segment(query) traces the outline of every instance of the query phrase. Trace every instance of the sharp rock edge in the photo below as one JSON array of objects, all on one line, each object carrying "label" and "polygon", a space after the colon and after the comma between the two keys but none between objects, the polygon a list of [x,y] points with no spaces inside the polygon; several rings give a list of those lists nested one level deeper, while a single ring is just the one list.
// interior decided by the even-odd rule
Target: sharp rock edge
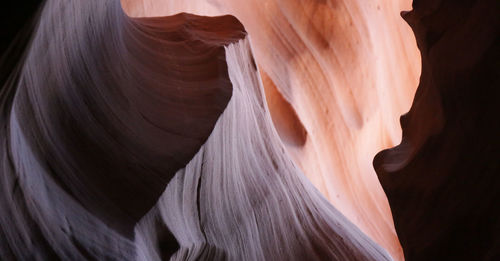
[{"label": "sharp rock edge", "polygon": [[4,260],[164,260],[172,254],[172,260],[216,259],[243,260],[295,260],[314,259],[337,260],[391,260],[386,252],[367,237],[327,202],[291,161],[273,126],[265,103],[260,79],[253,63],[249,44],[241,25],[234,17],[204,18],[183,14],[168,18],[132,19],[123,14],[119,1],[69,1],[48,0],[45,4],[21,69],[15,72],[19,80],[2,87],[2,101],[11,101],[2,108],[1,124],[0,177],[2,214],[0,218],[0,257]]}]

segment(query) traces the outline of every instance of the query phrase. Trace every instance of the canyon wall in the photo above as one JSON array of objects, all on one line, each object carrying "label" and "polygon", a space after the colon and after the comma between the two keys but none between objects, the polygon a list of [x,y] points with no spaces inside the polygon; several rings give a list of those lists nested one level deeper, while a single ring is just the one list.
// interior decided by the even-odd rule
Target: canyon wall
[{"label": "canyon wall", "polygon": [[422,56],[422,73],[417,91],[410,111],[401,117],[403,136],[401,144],[376,155],[374,165],[390,203],[397,232],[407,260],[498,260],[500,256],[500,175],[500,122],[498,118],[500,93],[500,51],[500,1],[428,1],[422,0],[413,2],[413,11],[404,14],[404,18],[411,26],[415,33]]},{"label": "canyon wall", "polygon": [[187,1],[121,0],[125,10],[130,16],[162,16],[184,11],[204,15],[233,14],[241,21],[249,33],[257,62],[260,68],[273,121],[288,151],[307,176],[331,203],[373,239],[390,251],[395,259],[402,260],[402,252],[395,232],[386,198],[371,164],[373,158],[378,151],[395,145],[400,141],[401,131],[397,118],[408,110],[417,85],[420,71],[420,59],[414,36],[409,27],[399,15],[400,11],[411,9],[411,1],[343,1],[335,0],[319,1],[241,0]]},{"label": "canyon wall", "polygon": [[35,1],[31,1],[24,14],[13,20],[1,39],[0,82],[0,258],[4,260],[398,260],[500,260],[500,171],[499,70],[500,3],[496,0],[418,0],[412,1],[274,0],[78,0],[72,1],[46,0],[37,13]]},{"label": "canyon wall", "polygon": [[368,237],[329,203],[303,174],[285,148],[272,122],[252,49],[242,24],[232,16],[202,17],[184,13],[166,17],[130,18],[124,14],[118,1],[65,1],[49,0],[43,6],[19,67],[12,69],[12,80],[2,85],[1,152],[1,180],[0,257],[6,260],[194,260],[202,259],[221,260],[302,260],[309,258],[327,260],[391,260],[389,253]]}]

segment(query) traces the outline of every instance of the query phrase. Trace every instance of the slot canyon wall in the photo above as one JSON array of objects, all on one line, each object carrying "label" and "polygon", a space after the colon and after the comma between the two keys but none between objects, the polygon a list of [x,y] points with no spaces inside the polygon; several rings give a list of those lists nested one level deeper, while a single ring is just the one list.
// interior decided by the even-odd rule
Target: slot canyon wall
[{"label": "slot canyon wall", "polygon": [[400,115],[408,111],[417,85],[420,71],[420,59],[414,36],[410,28],[400,16],[400,10],[411,10],[411,1],[285,1],[274,0],[268,1],[253,0],[249,1],[186,1],[122,0],[124,9],[131,16],[156,16],[169,15],[184,11],[204,15],[234,14],[248,30],[261,73],[273,121],[288,152],[310,180],[336,208],[387,250],[398,260],[402,260],[402,252],[393,225],[390,210],[371,163],[376,153],[383,149],[396,145],[401,139],[401,130],[398,120]]},{"label": "slot canyon wall", "polygon": [[412,11],[403,15],[414,31],[422,57],[422,73],[417,91],[410,111],[401,117],[403,136],[401,144],[391,149],[379,153],[374,160],[374,166],[389,200],[398,234],[407,260],[500,260],[500,175],[500,120],[498,115],[500,108],[498,101],[500,97],[500,1],[414,1]]},{"label": "slot canyon wall", "polygon": [[255,0],[73,0],[28,1],[6,8],[17,18],[3,21],[0,69],[0,260],[406,260],[498,260],[500,256],[500,174],[499,68],[500,2],[493,0],[436,1],[420,0],[371,1]]}]

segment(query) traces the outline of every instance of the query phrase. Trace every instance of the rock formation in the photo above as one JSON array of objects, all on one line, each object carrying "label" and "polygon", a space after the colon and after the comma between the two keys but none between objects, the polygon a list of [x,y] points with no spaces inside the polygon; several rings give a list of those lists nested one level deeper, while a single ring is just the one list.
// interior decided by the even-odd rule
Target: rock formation
[{"label": "rock formation", "polygon": [[13,71],[16,80],[7,82],[2,88],[1,164],[2,214],[0,221],[0,256],[6,260],[157,260],[172,258],[176,260],[263,260],[303,260],[307,258],[329,260],[390,260],[390,256],[333,207],[315,188],[291,159],[272,124],[259,74],[244,27],[233,17],[201,17],[183,13],[169,17],[129,18],[124,14],[118,1],[65,1],[49,0],[44,5],[21,67]]},{"label": "rock formation", "polygon": [[[64,260],[77,260],[86,256],[107,257],[119,260],[134,252],[130,246],[136,224],[155,203],[176,171],[187,164],[207,138],[231,96],[231,86],[224,57],[224,46],[246,35],[241,25],[233,17],[201,18],[185,14],[161,19],[130,19],[122,12],[119,1],[77,1],[70,3],[49,0],[44,6],[22,68],[15,72],[17,80],[6,84],[2,89],[2,98],[5,102],[2,113],[2,189],[3,213],[1,225],[2,237],[10,251],[5,253],[21,259],[51,259],[54,255]],[[96,246],[104,248],[129,248],[115,251],[94,250]],[[178,83],[185,87],[180,91]]]},{"label": "rock formation", "polygon": [[0,260],[442,260],[500,260],[500,177],[500,124],[498,115],[500,1],[492,0],[414,0],[412,12],[399,13],[410,8],[411,0],[320,0],[72,0],[31,1],[14,20],[2,19],[2,30],[0,72]]},{"label": "rock formation", "polygon": [[[180,248],[171,260],[309,260],[391,260],[385,251],[369,239],[332,206],[325,199],[306,178],[289,157],[274,128],[264,98],[264,94],[247,39],[241,39],[239,43],[226,47],[226,57],[233,89],[233,95],[227,108],[219,119],[210,137],[197,154],[185,168],[179,171],[167,187],[156,207],[137,228],[139,250],[147,249],[141,246],[154,246],[149,239],[151,232],[142,236],[141,231],[152,231],[155,226],[154,217],[161,217],[179,242]],[[157,260],[156,251],[147,248],[148,252],[139,252],[140,260]]]},{"label": "rock formation", "polygon": [[392,223],[390,210],[371,163],[376,153],[397,144],[402,136],[398,120],[399,116],[408,111],[418,82],[420,59],[413,34],[409,27],[399,15],[400,11],[410,9],[412,1],[355,1],[329,0],[323,1],[301,0],[297,1],[269,0],[162,1],[152,0],[123,0],[124,10],[132,16],[150,16],[169,15],[184,11],[204,15],[234,14],[248,30],[258,65],[263,75],[265,89],[274,123],[289,153],[306,175],[331,203],[373,239],[387,249],[395,259],[400,260],[403,255]]},{"label": "rock formation", "polygon": [[422,57],[422,73],[417,91],[410,111],[401,118],[403,136],[401,144],[378,154],[374,161],[374,165],[390,203],[397,232],[407,260],[500,260],[500,254],[500,167],[500,123],[498,119],[500,92],[500,62],[500,1],[414,1],[412,11],[403,15],[414,30]]}]

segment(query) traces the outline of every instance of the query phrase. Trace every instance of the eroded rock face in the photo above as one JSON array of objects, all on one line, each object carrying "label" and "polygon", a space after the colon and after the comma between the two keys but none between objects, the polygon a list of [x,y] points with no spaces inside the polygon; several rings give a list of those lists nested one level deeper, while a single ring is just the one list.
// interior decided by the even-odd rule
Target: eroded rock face
[{"label": "eroded rock face", "polygon": [[[387,201],[370,163],[376,151],[393,145],[400,137],[395,117],[405,111],[416,85],[419,66],[413,35],[396,15],[409,1],[323,1],[237,0],[189,1],[122,0],[123,7],[132,18],[124,14],[118,0],[47,0],[29,43],[30,26],[0,66],[0,207],[0,260],[378,260],[403,259]],[[414,30],[422,56],[423,72],[411,111],[401,118],[403,137],[400,146],[378,153],[373,163],[393,211],[396,228],[407,260],[500,260],[499,221],[500,173],[499,104],[499,2],[493,0],[473,1],[414,1],[414,11],[403,15]],[[250,36],[234,16],[205,17],[183,13],[187,11],[207,15],[234,14],[248,29]]]},{"label": "eroded rock face", "polygon": [[407,260],[498,260],[500,256],[500,189],[500,138],[500,120],[498,120],[500,92],[499,62],[500,30],[500,1],[414,1],[412,11],[403,15],[414,31],[422,54],[422,73],[419,85],[410,111],[401,118],[403,136],[401,144],[378,154],[374,160],[374,166],[390,203],[397,232]]},{"label": "eroded rock face", "polygon": [[224,47],[245,37],[244,27],[232,16],[210,18],[184,14],[169,17],[131,19],[123,13],[119,1],[76,1],[68,2],[52,0],[45,3],[23,62],[2,88],[1,151],[1,182],[2,218],[0,222],[1,244],[3,260],[61,259],[66,260],[78,260],[91,258],[125,260],[133,258],[135,250],[132,244],[135,225],[154,205],[175,173],[187,164],[206,140],[231,97],[232,85],[229,78]]},{"label": "eroded rock face", "polygon": [[411,8],[409,0],[394,1],[310,0],[233,0],[189,1],[122,0],[124,8],[130,16],[154,16],[172,14],[183,11],[206,15],[229,14],[235,15],[242,22],[249,33],[257,62],[263,76],[267,97],[274,123],[287,150],[306,175],[331,203],[373,239],[390,251],[394,259],[402,259],[402,254],[393,225],[387,200],[371,164],[376,153],[383,149],[396,145],[400,138],[401,132],[398,121],[399,116],[408,111],[417,84],[420,71],[419,55],[411,28],[399,16],[400,11]]},{"label": "eroded rock face", "polygon": [[391,260],[389,254],[334,208],[306,178],[287,152],[271,120],[260,77],[245,30],[233,16],[203,17],[183,13],[169,17],[129,18],[123,13],[118,1],[85,0],[69,1],[49,0],[45,4],[21,67],[14,71],[14,78],[2,87],[0,133],[0,178],[2,214],[0,218],[0,259],[8,260],[219,260]]},{"label": "eroded rock face", "polygon": [[172,232],[180,244],[179,250],[172,256],[172,260],[392,260],[386,251],[371,240],[329,203],[309,181],[291,159],[274,128],[264,97],[264,93],[257,69],[253,64],[249,41],[245,39],[226,48],[229,74],[233,87],[233,95],[227,108],[219,119],[210,137],[186,167],[178,172],[155,207],[136,228],[136,243],[140,260],[160,260],[155,243],[157,233],[162,231],[155,229],[157,220],[162,220]]}]

